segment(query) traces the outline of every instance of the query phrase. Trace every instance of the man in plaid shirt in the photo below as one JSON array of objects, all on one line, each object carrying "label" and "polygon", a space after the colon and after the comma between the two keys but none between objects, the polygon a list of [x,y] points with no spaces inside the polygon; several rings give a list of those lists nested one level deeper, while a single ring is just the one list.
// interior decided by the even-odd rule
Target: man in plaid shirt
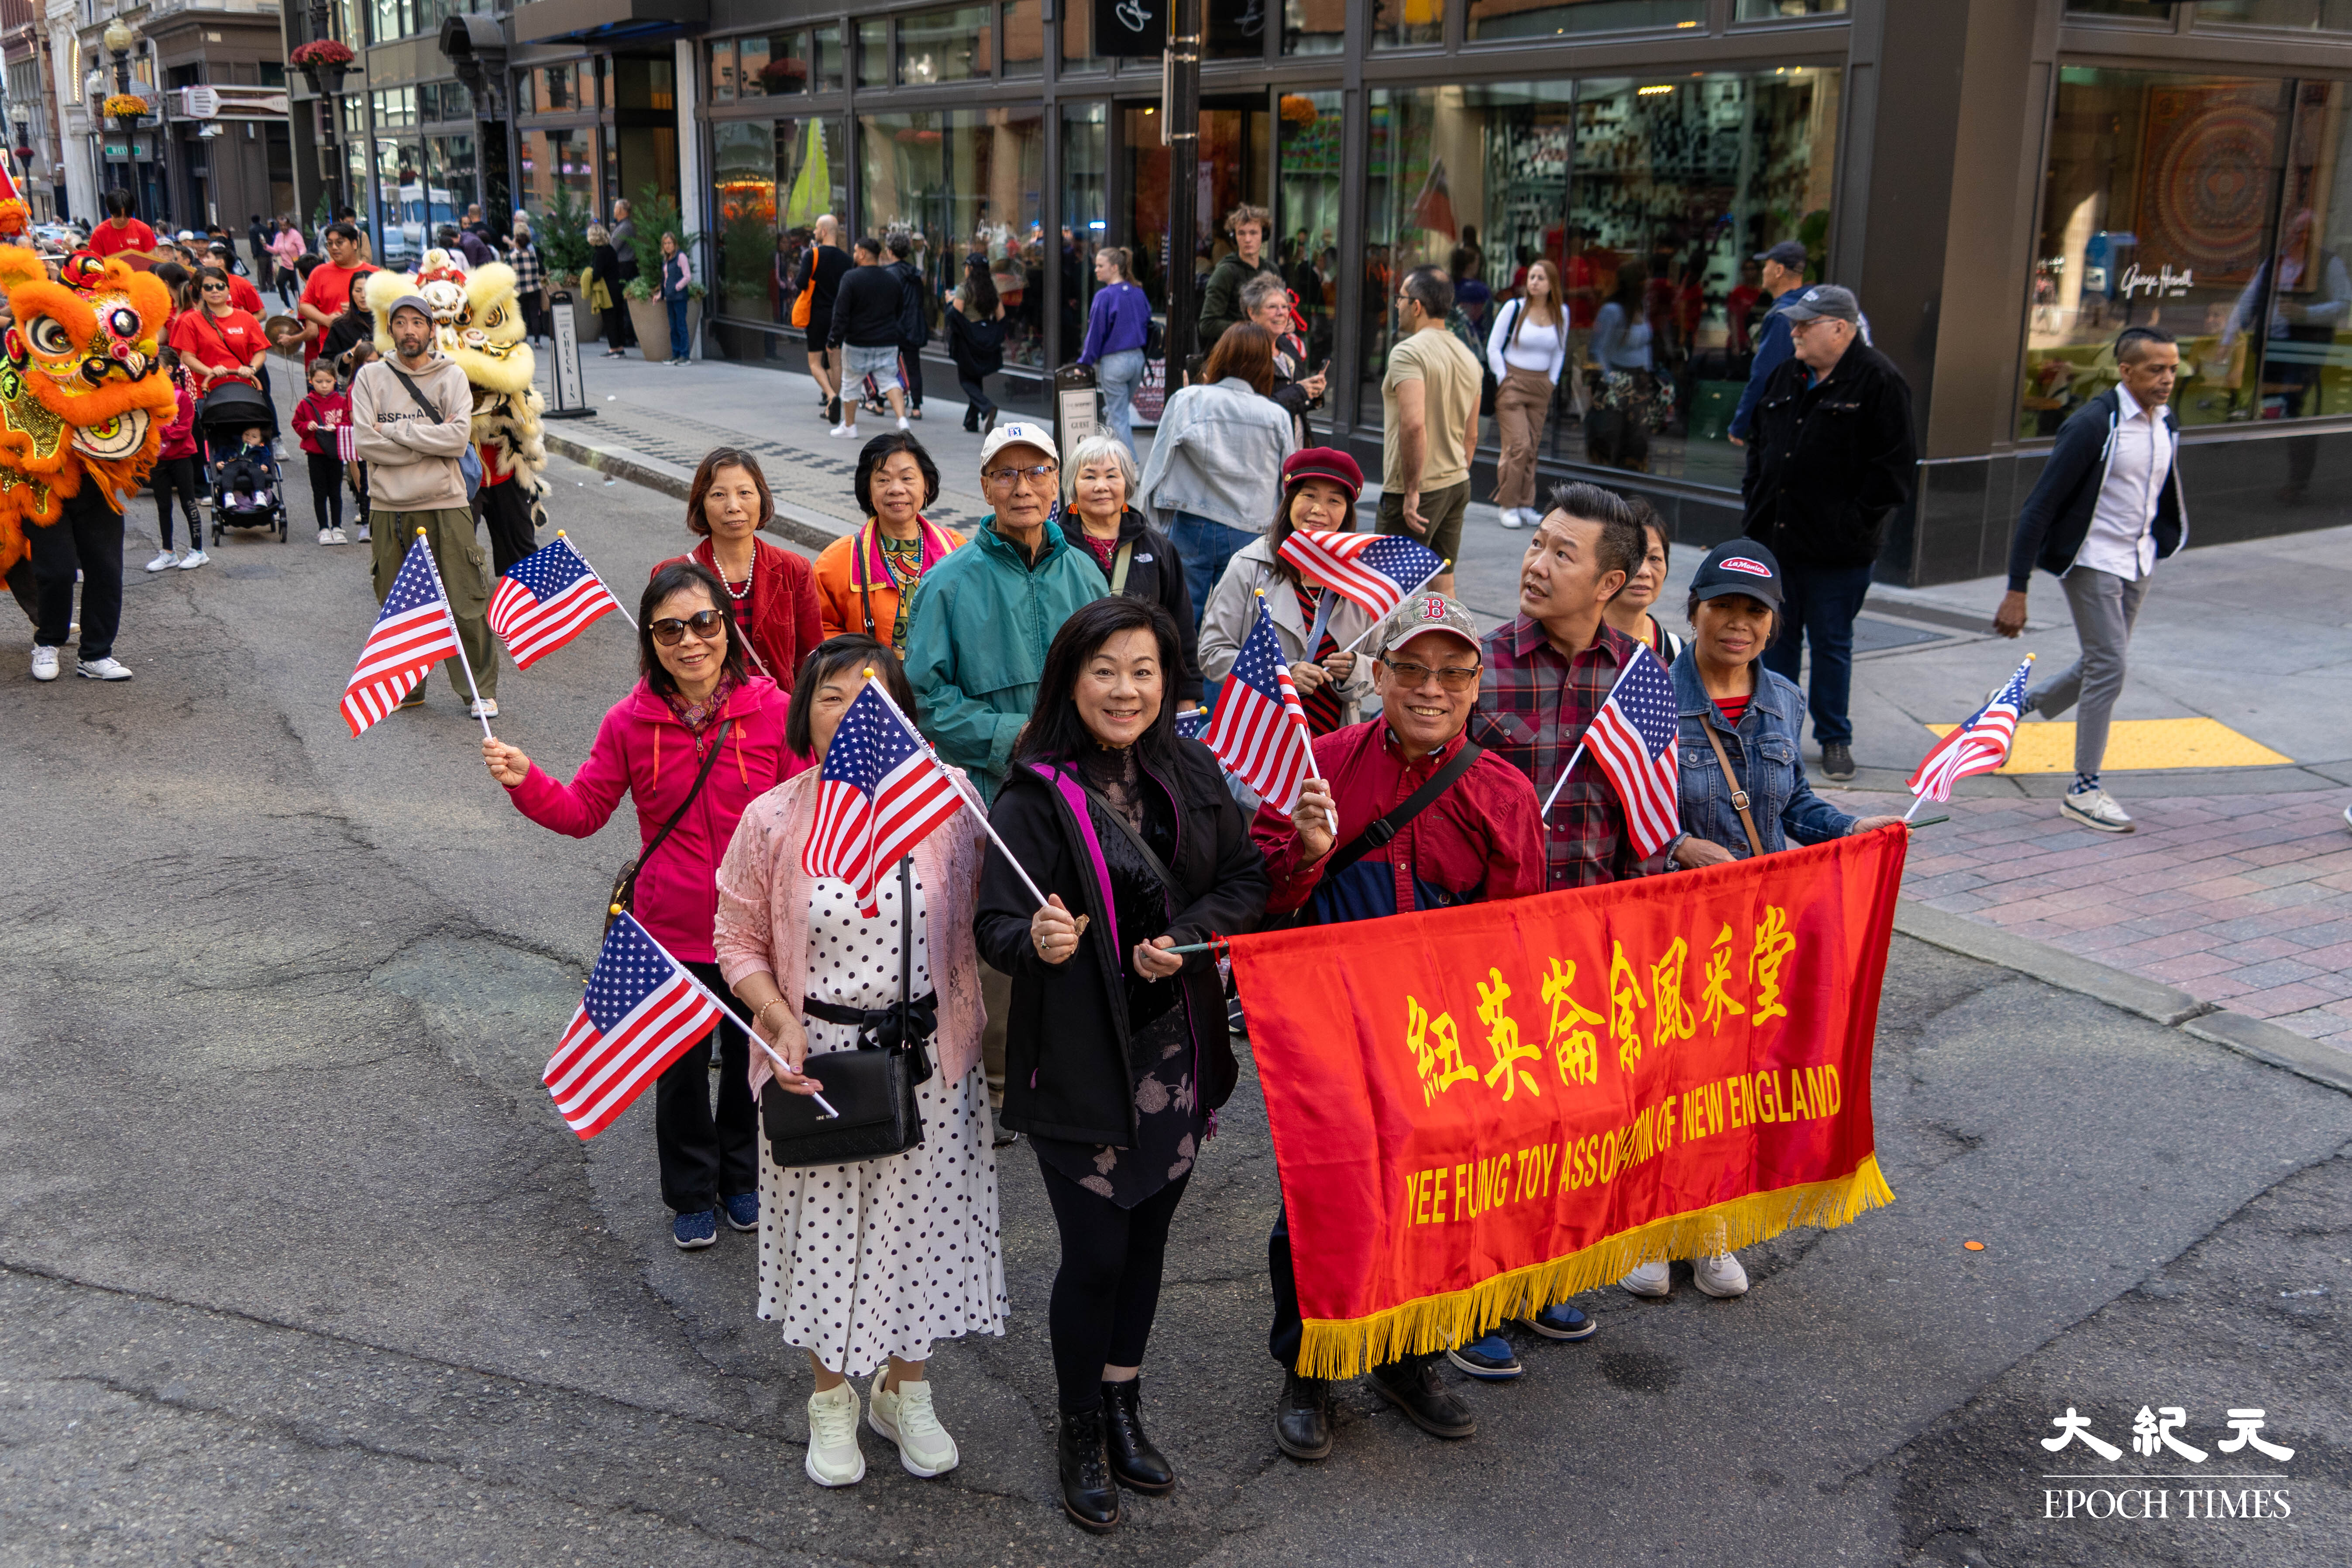
[{"label": "man in plaid shirt", "polygon": [[[1601,619],[1602,607],[1639,564],[1647,542],[1622,498],[1595,485],[1578,483],[1559,488],[1523,558],[1519,615],[1485,636],[1479,703],[1468,730],[1473,739],[1528,775],[1540,803],[1547,798],[1638,645]],[[1679,838],[1647,862],[1639,858],[1626,835],[1622,803],[1598,764],[1589,757],[1579,764],[1544,821],[1548,890],[1598,885],[1666,868]]]}]

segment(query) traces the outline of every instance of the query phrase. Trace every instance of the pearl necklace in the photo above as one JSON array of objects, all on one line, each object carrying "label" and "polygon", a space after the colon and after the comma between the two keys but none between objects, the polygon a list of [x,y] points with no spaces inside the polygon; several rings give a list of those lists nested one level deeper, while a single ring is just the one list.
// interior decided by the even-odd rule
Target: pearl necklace
[{"label": "pearl necklace", "polygon": [[748,570],[740,592],[737,590],[732,581],[729,579],[714,548],[713,556],[713,567],[733,602],[738,605],[742,604],[751,595],[756,570],[756,550],[752,568]]}]

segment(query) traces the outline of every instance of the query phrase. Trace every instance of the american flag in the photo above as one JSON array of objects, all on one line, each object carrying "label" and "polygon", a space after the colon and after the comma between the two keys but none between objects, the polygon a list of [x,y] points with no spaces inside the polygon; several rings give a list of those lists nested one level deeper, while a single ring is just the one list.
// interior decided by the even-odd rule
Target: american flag
[{"label": "american flag", "polygon": [[1583,742],[1616,788],[1623,806],[1628,831],[1642,857],[1654,855],[1678,834],[1678,705],[1670,674],[1649,649],[1643,647],[1621,674],[1607,701],[1588,727]]},{"label": "american flag", "polygon": [[1206,741],[1223,766],[1281,812],[1287,813],[1297,805],[1300,785],[1312,768],[1308,726],[1276,637],[1275,626],[1261,596],[1256,603],[1256,624],[1242,645],[1221,689]]},{"label": "american flag", "polygon": [[1305,574],[1325,584],[1364,608],[1375,622],[1387,616],[1444,568],[1444,560],[1426,546],[1401,536],[1304,529],[1292,531],[1280,547],[1280,556]]},{"label": "american flag", "polygon": [[649,1083],[721,1020],[722,1006],[629,915],[625,912],[612,921],[580,1006],[541,1076],[562,1116],[579,1137],[591,1139],[611,1123]]},{"label": "american flag", "polygon": [[488,607],[488,625],[505,642],[518,669],[527,669],[540,658],[567,644],[597,618],[620,607],[595,573],[561,533],[554,541],[516,563],[501,578]]},{"label": "american flag", "polygon": [[460,652],[455,625],[424,537],[415,538],[362,649],[341,702],[341,711],[355,739],[388,713],[427,676],[434,665]]},{"label": "american flag", "polygon": [[1928,752],[1906,783],[1914,796],[1924,795],[1940,803],[1949,799],[1952,787],[1960,778],[1996,771],[2007,761],[2026,693],[2028,677],[2034,660],[2030,654],[2008,680],[1974,715],[1943,737]]},{"label": "american flag", "polygon": [[346,423],[333,426],[334,457],[347,464],[357,461],[356,444],[356,426]]},{"label": "american flag", "polygon": [[885,872],[964,805],[963,795],[877,683],[868,680],[845,711],[824,755],[814,822],[803,853],[803,870],[811,877],[834,877],[850,885],[866,919],[879,916],[874,893]]}]

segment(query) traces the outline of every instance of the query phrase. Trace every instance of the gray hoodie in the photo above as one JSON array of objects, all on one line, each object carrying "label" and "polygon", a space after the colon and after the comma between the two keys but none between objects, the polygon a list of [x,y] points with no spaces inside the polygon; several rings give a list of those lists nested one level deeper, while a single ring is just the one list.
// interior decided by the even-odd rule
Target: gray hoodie
[{"label": "gray hoodie", "polygon": [[[469,502],[459,457],[470,443],[473,393],[462,367],[436,353],[422,370],[406,370],[394,358],[380,358],[362,367],[352,382],[351,400],[355,455],[368,464],[369,506],[378,511],[422,511],[468,508]],[[403,371],[435,407],[421,409],[394,370]]]}]

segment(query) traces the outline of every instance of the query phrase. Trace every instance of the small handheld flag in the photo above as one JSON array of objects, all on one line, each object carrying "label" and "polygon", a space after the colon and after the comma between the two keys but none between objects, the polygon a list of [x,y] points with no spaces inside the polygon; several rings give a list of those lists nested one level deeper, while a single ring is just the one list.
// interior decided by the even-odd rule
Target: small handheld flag
[{"label": "small handheld flag", "polygon": [[812,877],[834,877],[850,885],[866,919],[879,916],[875,891],[887,870],[962,807],[965,799],[946,771],[877,683],[869,679],[848,706],[824,753],[814,817],[803,854],[803,870]]},{"label": "small handheld flag", "polygon": [[541,1076],[562,1116],[579,1137],[591,1139],[612,1122],[646,1088],[722,1018],[722,1005],[625,911],[613,920],[581,1004]]},{"label": "small handheld flag", "polygon": [[1336,531],[1301,529],[1291,531],[1279,549],[1281,558],[1309,577],[1321,582],[1364,608],[1375,623],[1381,620],[1444,569],[1444,560],[1426,546],[1404,537]]},{"label": "small handheld flag", "polygon": [[2027,682],[2035,657],[2030,654],[2002,687],[1993,693],[1975,714],[1944,736],[1922,761],[1906,783],[1910,791],[1920,800],[1949,801],[1952,786],[1962,777],[1997,771],[2008,759],[2026,694]]},{"label": "small handheld flag", "polygon": [[568,644],[596,619],[621,607],[609,590],[562,533],[557,539],[513,564],[500,580],[488,607],[488,624],[506,644],[518,669],[527,669],[541,658]]},{"label": "small handheld flag", "polygon": [[355,739],[389,713],[424,679],[436,664],[461,652],[449,606],[423,536],[413,541],[362,649],[340,704],[344,719]]},{"label": "small handheld flag", "polygon": [[1584,742],[1615,786],[1622,803],[1628,832],[1642,857],[1654,855],[1679,834],[1678,707],[1670,673],[1647,647],[1641,647],[1619,679],[1607,701],[1588,728]]},{"label": "small handheld flag", "polygon": [[1255,605],[1256,620],[1221,689],[1205,743],[1228,771],[1243,779],[1262,798],[1286,814],[1296,806],[1303,780],[1315,774],[1308,726],[1261,593]]}]

